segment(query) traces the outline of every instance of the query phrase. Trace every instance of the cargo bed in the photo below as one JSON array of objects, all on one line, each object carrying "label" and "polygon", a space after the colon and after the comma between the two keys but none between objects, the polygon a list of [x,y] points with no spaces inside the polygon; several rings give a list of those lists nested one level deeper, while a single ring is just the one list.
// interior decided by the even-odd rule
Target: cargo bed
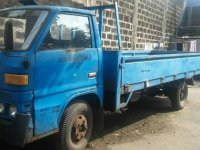
[{"label": "cargo bed", "polygon": [[106,103],[106,107],[115,106],[112,109],[116,110],[123,107],[127,105],[128,101],[124,103],[120,102],[120,98],[122,94],[127,94],[152,87],[177,80],[186,78],[187,79],[191,78],[192,76],[200,74],[200,53],[191,53],[175,51],[103,51],[104,67],[104,102]]}]

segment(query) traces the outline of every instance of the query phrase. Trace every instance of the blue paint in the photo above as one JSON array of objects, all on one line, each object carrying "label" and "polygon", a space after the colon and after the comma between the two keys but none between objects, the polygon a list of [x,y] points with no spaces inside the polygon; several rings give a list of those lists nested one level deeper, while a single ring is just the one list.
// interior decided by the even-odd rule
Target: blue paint
[{"label": "blue paint", "polygon": [[[119,18],[118,14],[117,3],[111,5],[90,7],[85,9],[80,9],[60,7],[50,6],[26,6],[13,8],[3,10],[28,9],[41,9],[48,10],[49,14],[44,23],[40,28],[39,32],[27,51],[10,51],[6,52],[0,51],[0,101],[5,103],[6,113],[0,115],[0,119],[5,119],[14,120],[15,118],[9,117],[8,110],[11,104],[16,104],[19,114],[31,114],[31,119],[28,127],[33,130],[32,139],[42,136],[57,130],[64,111],[69,105],[80,97],[91,94],[97,97],[101,108],[115,111],[127,106],[134,92],[181,79],[189,78],[200,73],[200,53],[189,53],[174,51],[121,51],[121,40]],[[59,48],[55,49],[39,50],[41,44],[48,33],[52,24],[57,16],[60,13],[88,17],[91,37],[91,47],[80,50],[73,51],[69,51]],[[118,45],[119,49],[116,51],[102,51],[101,44],[103,20],[103,11],[106,9],[114,9],[116,16],[116,22],[118,37]],[[9,85],[5,83],[3,78],[5,73],[25,75],[29,75],[29,84],[25,86]],[[96,21],[96,17],[89,10],[98,10],[100,18],[99,27]],[[121,102],[121,94],[129,94],[126,102]],[[88,74],[95,71],[96,77],[90,78]],[[62,40],[65,36],[64,34],[60,34]],[[30,66],[23,65],[29,61]],[[60,32],[65,31],[62,26]]]},{"label": "blue paint", "polygon": [[104,100],[107,107],[117,110],[124,107],[128,104],[129,100],[124,104],[120,104],[120,94],[118,93],[122,93],[125,86],[129,86],[129,90],[124,93],[129,93],[159,85],[177,80],[187,78],[191,78],[191,77],[200,73],[200,53],[189,53],[161,51],[146,51],[142,52],[138,51],[129,52],[125,51],[104,51],[104,89],[107,94],[113,95],[114,100],[110,100],[109,96],[105,95]]}]

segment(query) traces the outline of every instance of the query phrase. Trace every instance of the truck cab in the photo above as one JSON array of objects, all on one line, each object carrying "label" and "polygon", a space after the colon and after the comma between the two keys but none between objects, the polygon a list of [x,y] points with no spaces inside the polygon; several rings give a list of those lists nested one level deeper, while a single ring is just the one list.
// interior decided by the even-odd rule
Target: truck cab
[{"label": "truck cab", "polygon": [[[102,52],[100,38],[97,26],[96,18],[90,11],[70,8],[47,6],[25,6],[21,7],[0,10],[0,21],[1,19],[0,29],[0,79],[0,138],[12,144],[22,146],[28,143],[59,131],[59,126],[66,108],[73,104],[74,101],[80,101],[87,100],[86,105],[90,105],[92,111],[96,111],[102,107],[102,90],[103,86],[102,79]],[[76,119],[78,123],[86,128],[91,125],[88,123],[83,124],[84,118],[82,119]],[[76,141],[80,138],[75,137]]]},{"label": "truck cab", "polygon": [[[200,75],[200,53],[194,53],[175,51],[125,51],[121,50],[121,43],[120,26],[117,3],[111,5],[95,6],[79,9],[56,6],[25,6],[6,9],[0,11],[0,139],[14,145],[21,146],[51,135],[55,134],[55,142],[58,150],[81,150],[85,148],[91,136],[94,131],[100,131],[103,123],[103,110],[114,111],[121,111],[125,110],[129,103],[139,100],[141,94],[152,95],[163,95],[168,96],[172,106],[176,111],[184,108],[188,93],[188,87],[186,83],[195,75]],[[103,25],[103,13],[105,9],[111,9],[115,11],[118,45],[119,49],[102,51],[101,45],[101,41]],[[31,5],[36,3],[32,0],[19,0],[23,3],[32,2]],[[92,11],[98,12],[98,24],[95,16]]]}]

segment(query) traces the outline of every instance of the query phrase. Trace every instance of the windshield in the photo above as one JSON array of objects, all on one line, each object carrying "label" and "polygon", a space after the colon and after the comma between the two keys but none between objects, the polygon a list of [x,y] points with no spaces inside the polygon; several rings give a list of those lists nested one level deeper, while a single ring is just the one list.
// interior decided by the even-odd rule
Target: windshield
[{"label": "windshield", "polygon": [[41,27],[41,26],[48,14],[48,11],[40,10],[34,10],[28,9],[30,10],[21,10],[1,11],[0,14],[0,50],[5,50],[4,41],[4,35],[5,25],[7,21],[11,22],[13,27],[13,50],[27,50],[38,32]]}]

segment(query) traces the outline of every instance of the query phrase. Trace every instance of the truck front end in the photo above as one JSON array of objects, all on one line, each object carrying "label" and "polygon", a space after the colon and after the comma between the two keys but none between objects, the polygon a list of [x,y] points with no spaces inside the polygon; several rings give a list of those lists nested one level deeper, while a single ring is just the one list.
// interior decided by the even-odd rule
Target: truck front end
[{"label": "truck front end", "polygon": [[14,145],[22,146],[27,143],[31,141],[33,136],[34,121],[33,116],[33,105],[34,93],[33,74],[35,59],[33,54],[34,44],[33,42],[40,29],[44,22],[48,14],[48,11],[44,10],[27,9],[22,7],[19,8],[7,9],[0,11],[0,139]]}]

